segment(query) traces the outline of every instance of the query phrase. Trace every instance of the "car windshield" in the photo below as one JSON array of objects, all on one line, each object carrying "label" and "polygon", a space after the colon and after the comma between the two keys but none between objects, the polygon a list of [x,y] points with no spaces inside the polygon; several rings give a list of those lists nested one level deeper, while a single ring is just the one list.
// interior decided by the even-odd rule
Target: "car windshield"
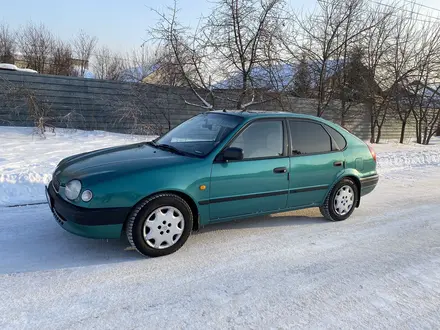
[{"label": "car windshield", "polygon": [[211,152],[217,145],[223,141],[225,137],[239,125],[243,121],[242,117],[224,114],[212,113],[205,113],[194,117],[178,126],[159,139],[155,141],[155,145],[159,147],[164,147],[171,151],[180,152],[196,156],[205,156]]}]

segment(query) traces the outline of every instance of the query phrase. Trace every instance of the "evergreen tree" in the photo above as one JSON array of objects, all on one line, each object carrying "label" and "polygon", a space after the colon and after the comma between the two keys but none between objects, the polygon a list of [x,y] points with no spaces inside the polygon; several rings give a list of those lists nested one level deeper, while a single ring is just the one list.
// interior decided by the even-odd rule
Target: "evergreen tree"
[{"label": "evergreen tree", "polygon": [[302,97],[306,98],[310,96],[311,86],[311,77],[309,65],[307,61],[305,56],[302,57],[297,66],[297,70],[294,74],[293,85],[293,94],[298,97]]}]

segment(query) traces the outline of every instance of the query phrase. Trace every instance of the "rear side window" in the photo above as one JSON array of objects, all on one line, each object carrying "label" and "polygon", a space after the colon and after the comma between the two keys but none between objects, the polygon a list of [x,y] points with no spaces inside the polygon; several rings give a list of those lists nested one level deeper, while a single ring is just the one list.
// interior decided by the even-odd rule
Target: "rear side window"
[{"label": "rear side window", "polygon": [[292,141],[292,155],[305,155],[310,154],[323,153],[332,151],[331,139],[329,135],[325,130],[320,124],[304,121],[291,121],[289,122]]},{"label": "rear side window", "polygon": [[331,136],[333,140],[333,150],[343,150],[346,146],[346,141],[344,137],[336,130],[331,127],[326,125],[325,127],[328,132]]}]

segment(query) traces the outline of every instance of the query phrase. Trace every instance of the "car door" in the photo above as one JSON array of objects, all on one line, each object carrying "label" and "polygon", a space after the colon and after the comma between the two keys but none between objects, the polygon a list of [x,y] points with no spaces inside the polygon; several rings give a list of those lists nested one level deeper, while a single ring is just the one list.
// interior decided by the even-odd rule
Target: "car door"
[{"label": "car door", "polygon": [[345,145],[338,146],[335,139],[329,134],[338,134],[345,143],[345,139],[339,133],[327,126],[315,121],[294,119],[296,120],[289,120],[288,123],[291,140],[290,146],[291,150],[288,207],[302,207],[313,206],[322,203],[329,188],[336,178],[339,173],[344,170],[345,162],[343,151]]},{"label": "car door", "polygon": [[265,212],[277,211],[286,207],[288,191],[288,178],[289,158],[287,154],[287,134],[283,119],[254,120],[239,133],[228,146],[243,149],[243,160],[224,162],[214,162],[212,168],[210,191],[210,221],[219,221],[234,217]]}]

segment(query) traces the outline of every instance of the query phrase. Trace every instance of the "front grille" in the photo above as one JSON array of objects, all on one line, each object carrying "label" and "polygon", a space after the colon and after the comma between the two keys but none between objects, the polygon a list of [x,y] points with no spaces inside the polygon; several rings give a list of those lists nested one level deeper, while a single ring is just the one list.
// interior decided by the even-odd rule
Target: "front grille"
[{"label": "front grille", "polygon": [[60,182],[58,178],[57,177],[53,177],[52,181],[53,187],[56,193],[60,192],[59,191],[60,186]]}]

